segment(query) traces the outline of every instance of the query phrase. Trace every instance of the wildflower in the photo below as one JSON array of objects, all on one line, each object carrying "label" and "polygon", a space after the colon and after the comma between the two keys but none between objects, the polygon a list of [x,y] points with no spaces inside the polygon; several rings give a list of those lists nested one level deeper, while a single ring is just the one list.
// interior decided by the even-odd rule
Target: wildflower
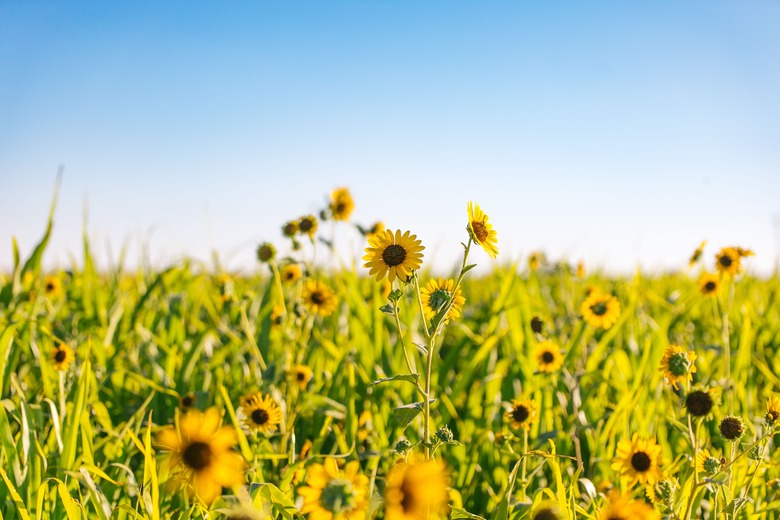
[{"label": "wildflower", "polygon": [[194,409],[180,417],[178,430],[173,427],[167,427],[160,431],[157,437],[157,444],[164,450],[170,452],[169,465],[174,474],[175,479],[185,485],[186,489],[198,497],[206,504],[211,504],[221,492],[222,488],[240,486],[244,481],[244,460],[233,448],[237,442],[236,431],[231,427],[220,427],[220,412],[215,408],[211,408],[203,412]]},{"label": "wildflower", "polygon": [[269,262],[275,258],[276,252],[276,248],[270,243],[266,242],[259,245],[256,252],[259,261],[265,263]]},{"label": "wildflower", "polygon": [[53,275],[45,276],[44,283],[44,293],[47,297],[54,298],[59,297],[62,293],[62,283],[59,277]]},{"label": "wildflower", "polygon": [[641,501],[634,500],[628,495],[624,495],[615,490],[609,493],[608,498],[608,502],[604,508],[602,508],[597,517],[597,520],[660,520],[660,514],[647,504]]},{"label": "wildflower", "polygon": [[58,371],[65,371],[68,367],[75,359],[75,353],[72,348],[64,343],[58,342],[51,352],[51,359],[53,363],[53,367]]},{"label": "wildflower", "polygon": [[284,322],[285,310],[283,306],[279,305],[275,305],[272,309],[270,316],[270,320],[272,329],[278,328]]},{"label": "wildflower", "polygon": [[301,511],[302,514],[309,514],[312,520],[329,520],[335,518],[347,520],[361,520],[366,519],[369,505],[368,489],[369,479],[360,472],[360,463],[356,461],[350,461],[341,472],[334,458],[326,458],[323,464],[312,464],[307,471],[306,485],[298,490],[304,501]]},{"label": "wildflower", "polygon": [[696,462],[696,471],[707,475],[712,476],[718,473],[722,465],[721,460],[715,457],[713,457],[707,449],[703,449],[698,452]]},{"label": "wildflower", "polygon": [[741,258],[749,256],[753,256],[754,253],[750,250],[744,249],[737,247],[724,247],[716,256],[716,267],[719,272],[732,276],[735,276],[743,271],[743,268],[741,262]]},{"label": "wildflower", "polygon": [[693,267],[701,258],[703,253],[704,248],[708,241],[702,241],[701,243],[691,256],[689,260],[689,267]]},{"label": "wildflower", "polygon": [[452,298],[453,302],[445,318],[445,322],[460,316],[465,299],[462,295],[460,286],[453,297],[454,281],[451,279],[444,280],[440,278],[430,280],[421,291],[421,297],[426,319],[430,320],[434,318],[436,314],[448,305]]},{"label": "wildflower", "polygon": [[345,221],[349,219],[349,217],[354,209],[354,201],[348,189],[346,188],[337,188],[332,192],[330,206],[331,213],[334,220],[341,221]]},{"label": "wildflower", "polygon": [[307,234],[312,240],[318,228],[318,221],[316,217],[312,215],[307,215],[299,218],[298,223],[298,228],[301,234]]},{"label": "wildflower", "polygon": [[532,513],[531,520],[562,520],[563,517],[560,514],[558,510],[554,505],[548,503],[544,503]]},{"label": "wildflower", "polygon": [[312,313],[324,316],[329,316],[336,310],[337,302],[337,298],[331,289],[325,284],[318,280],[308,280],[304,286],[302,298],[304,304]]},{"label": "wildflower", "polygon": [[530,430],[531,424],[537,419],[537,409],[535,401],[531,399],[523,399],[517,400],[513,399],[511,402],[512,406],[510,410],[506,412],[505,417],[512,427],[516,429],[523,428],[521,429]]},{"label": "wildflower", "polygon": [[719,430],[724,439],[734,442],[741,438],[745,431],[745,425],[741,418],[736,416],[727,416],[722,419],[719,425]]},{"label": "wildflower", "polygon": [[560,348],[553,341],[542,341],[537,346],[535,350],[534,356],[536,360],[539,372],[552,373],[560,369],[563,363],[563,356],[561,355]]},{"label": "wildflower", "polygon": [[651,501],[656,504],[662,504],[669,505],[674,503],[674,497],[678,487],[678,482],[676,478],[672,477],[666,477],[651,484],[647,484],[646,489],[646,494]]},{"label": "wildflower", "polygon": [[632,484],[638,482],[642,484],[652,483],[663,478],[663,474],[660,467],[662,451],[661,446],[651,439],[642,439],[635,433],[630,440],[626,439],[621,440],[618,444],[616,456],[612,464],[612,469],[619,472],[622,476],[627,477]]},{"label": "wildflower", "polygon": [[282,234],[286,237],[290,238],[294,238],[297,233],[298,233],[299,229],[299,222],[294,220],[286,223],[282,226]]},{"label": "wildflower", "polygon": [[618,301],[614,296],[602,293],[598,290],[592,290],[581,306],[581,313],[586,322],[591,326],[595,328],[599,328],[608,329],[617,322],[620,312],[620,305]]},{"label": "wildflower", "polygon": [[369,240],[369,247],[365,249],[366,255],[362,257],[366,262],[363,267],[370,269],[369,275],[376,275],[377,282],[387,275],[391,284],[397,277],[404,281],[408,280],[412,273],[421,267],[423,256],[421,252],[424,248],[416,235],[411,235],[408,230],[402,235],[400,230],[393,231],[387,230],[378,234]]},{"label": "wildflower", "polygon": [[248,429],[264,433],[273,433],[277,425],[281,423],[282,418],[282,414],[280,409],[270,395],[264,396],[259,392],[245,396],[241,399],[240,410],[242,414],[243,418],[242,424]]},{"label": "wildflower", "polygon": [[718,403],[719,399],[719,391],[710,387],[705,388],[696,388],[689,392],[685,399],[685,406],[689,414],[694,417],[704,417],[710,414]]},{"label": "wildflower", "polygon": [[301,390],[304,390],[312,379],[313,373],[312,369],[304,365],[295,365],[289,368],[289,374],[292,380],[298,385]]},{"label": "wildflower", "polygon": [[720,290],[721,284],[721,280],[719,276],[715,274],[708,273],[704,273],[700,278],[698,283],[700,291],[704,296],[713,296],[717,295]]},{"label": "wildflower", "polygon": [[468,218],[469,222],[467,230],[471,239],[483,248],[488,255],[494,260],[498,254],[497,241],[497,234],[490,223],[488,217],[481,209],[479,205],[469,201],[467,208]]},{"label": "wildflower", "polygon": [[429,518],[439,518],[446,514],[449,499],[448,490],[448,476],[442,464],[434,459],[416,463],[401,463],[396,465],[388,472],[385,491],[385,519],[390,520],[413,520]]},{"label": "wildflower", "polygon": [[672,385],[675,389],[678,389],[678,383],[683,383],[692,380],[692,374],[696,372],[694,361],[697,357],[694,351],[686,351],[686,349],[678,345],[670,345],[666,350],[660,364],[659,372],[662,372],[668,383]]},{"label": "wildflower", "polygon": [[585,276],[585,265],[583,261],[578,261],[576,268],[576,277],[579,279],[583,279]]},{"label": "wildflower", "polygon": [[302,274],[301,269],[297,264],[292,263],[283,266],[280,272],[281,281],[287,284],[291,284],[295,282],[301,278]]},{"label": "wildflower", "polygon": [[543,252],[538,251],[534,251],[529,255],[528,262],[529,269],[532,271],[536,271],[546,262],[546,258]]},{"label": "wildflower", "polygon": [[780,420],[780,396],[774,395],[767,398],[767,411],[765,415],[765,420],[768,425],[773,425]]}]

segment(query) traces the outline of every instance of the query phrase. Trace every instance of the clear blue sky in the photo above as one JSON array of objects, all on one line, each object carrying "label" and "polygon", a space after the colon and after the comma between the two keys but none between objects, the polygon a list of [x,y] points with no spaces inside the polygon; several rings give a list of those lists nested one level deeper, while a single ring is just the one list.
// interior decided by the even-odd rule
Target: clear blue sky
[{"label": "clear blue sky", "polygon": [[[590,264],[626,273],[639,263],[651,270],[683,266],[698,241],[709,239],[708,254],[731,244],[754,248],[753,270],[770,272],[780,249],[780,2],[728,1],[566,2],[339,1],[327,2],[1,2],[0,12],[0,266],[10,266],[12,234],[27,254],[42,233],[58,165],[66,167],[48,264],[68,264],[70,254],[79,259],[84,198],[89,206],[88,230],[105,265],[109,242],[115,256],[123,241],[148,242],[152,260],[163,265],[185,254],[206,260],[215,248],[231,267],[253,269],[254,246],[263,239],[282,243],[279,228],[283,221],[317,209],[332,188],[349,185],[357,201],[354,220],[414,230],[424,241],[430,262],[447,269],[456,263],[464,230],[466,201],[481,203],[499,232],[500,259],[519,258],[538,248],[552,258],[584,259]],[[340,243],[359,249],[356,237],[344,233]]]}]

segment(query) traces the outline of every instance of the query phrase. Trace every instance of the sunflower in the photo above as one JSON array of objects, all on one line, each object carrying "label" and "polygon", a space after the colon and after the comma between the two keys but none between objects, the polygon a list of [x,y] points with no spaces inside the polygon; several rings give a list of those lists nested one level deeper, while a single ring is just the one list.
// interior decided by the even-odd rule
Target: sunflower
[{"label": "sunflower", "polygon": [[476,243],[480,245],[491,258],[495,259],[498,254],[497,241],[497,234],[490,223],[488,217],[481,209],[479,205],[470,201],[468,204],[467,209],[469,223],[467,227],[470,238]]},{"label": "sunflower", "polygon": [[299,218],[298,223],[298,228],[301,234],[305,234],[313,239],[318,227],[318,221],[316,217],[312,215],[307,215]]},{"label": "sunflower", "polygon": [[715,274],[709,273],[704,273],[700,278],[698,282],[701,293],[706,296],[714,296],[718,294],[720,290],[721,284],[721,280],[719,276]]},{"label": "sunflower", "polygon": [[280,305],[275,305],[272,309],[269,319],[270,319],[272,329],[276,329],[283,324],[286,312],[284,307]]},{"label": "sunflower", "polygon": [[586,271],[585,270],[585,266],[584,261],[578,261],[575,272],[578,279],[583,279],[585,276]]},{"label": "sunflower", "polygon": [[348,189],[346,188],[338,188],[333,191],[331,195],[330,209],[334,220],[341,221],[345,221],[349,219],[349,217],[354,209],[354,201]]},{"label": "sunflower", "polygon": [[586,322],[591,326],[595,328],[599,328],[608,329],[617,322],[620,312],[620,305],[617,299],[612,295],[601,293],[602,292],[594,288],[583,302],[581,306],[581,313]]},{"label": "sunflower", "polygon": [[51,359],[54,368],[58,371],[65,371],[68,367],[75,359],[75,352],[71,347],[63,343],[58,342],[51,352]]},{"label": "sunflower", "polygon": [[534,315],[530,322],[530,327],[532,331],[536,334],[542,334],[544,327],[544,322],[541,317]]},{"label": "sunflower", "polygon": [[602,508],[597,517],[597,520],[660,520],[660,514],[649,505],[641,501],[631,499],[630,495],[624,495],[615,490],[608,493],[608,502],[604,508]]},{"label": "sunflower", "polygon": [[719,253],[716,256],[716,269],[722,274],[734,276],[742,272],[743,268],[741,264],[741,258],[740,249],[733,247],[727,247],[721,249]]},{"label": "sunflower", "polygon": [[360,464],[357,460],[347,463],[343,471],[339,471],[335,458],[326,458],[323,464],[312,464],[307,471],[306,485],[298,490],[304,501],[301,511],[302,514],[309,514],[310,520],[331,520],[335,519],[354,520],[362,520],[366,518],[369,506],[368,485],[370,480],[360,472]]},{"label": "sunflower", "polygon": [[303,291],[303,303],[312,313],[324,316],[329,316],[336,310],[337,302],[337,298],[331,289],[321,281],[317,280],[308,280],[305,285]]},{"label": "sunflower", "polygon": [[257,247],[256,253],[258,261],[265,263],[269,262],[275,258],[276,254],[276,250],[272,243],[264,242]]},{"label": "sunflower", "polygon": [[692,380],[692,374],[696,372],[696,368],[694,362],[697,356],[693,351],[686,351],[686,349],[678,345],[670,345],[666,350],[660,363],[659,371],[663,373],[668,383],[672,385],[676,391],[679,388],[677,384]]},{"label": "sunflower", "polygon": [[528,262],[529,270],[533,271],[537,271],[546,261],[546,257],[544,253],[540,251],[534,251],[529,255]]},{"label": "sunflower", "polygon": [[243,425],[249,430],[253,430],[264,433],[273,433],[277,425],[281,423],[282,418],[282,414],[280,409],[270,395],[263,396],[259,391],[258,393],[247,395],[241,398],[240,410],[243,416]]},{"label": "sunflower", "polygon": [[445,322],[460,316],[466,298],[462,296],[460,287],[458,288],[453,298],[454,280],[450,279],[444,280],[440,278],[430,280],[421,291],[421,297],[426,319],[430,320],[436,316],[436,314],[448,305],[451,299],[453,303],[446,316]]},{"label": "sunflower", "polygon": [[699,473],[703,473],[710,476],[713,476],[719,472],[722,464],[720,459],[711,455],[708,449],[702,449],[698,451],[696,462],[696,471]]},{"label": "sunflower", "polygon": [[776,395],[772,395],[767,398],[767,411],[765,415],[765,420],[769,425],[773,425],[780,420],[780,396]]},{"label": "sunflower", "polygon": [[282,234],[289,238],[294,238],[297,233],[298,233],[299,229],[299,222],[294,220],[286,223],[282,226]]},{"label": "sunflower", "polygon": [[303,365],[295,365],[289,368],[288,374],[290,378],[298,385],[300,389],[304,390],[312,379],[313,373],[312,369],[307,366]]},{"label": "sunflower", "polygon": [[383,222],[377,221],[369,228],[364,233],[367,239],[371,239],[372,237],[385,230],[386,228]]},{"label": "sunflower", "polygon": [[301,278],[302,272],[300,267],[294,263],[283,266],[280,272],[280,276],[282,281],[287,284],[291,284],[295,282]]},{"label": "sunflower", "polygon": [[700,259],[702,256],[704,248],[708,242],[702,241],[701,243],[691,256],[689,260],[689,267],[693,267]]},{"label": "sunflower", "polygon": [[612,464],[612,469],[619,472],[623,476],[628,478],[632,484],[638,482],[642,484],[651,483],[663,478],[663,473],[660,468],[662,449],[653,439],[642,439],[635,433],[631,439],[623,439],[618,444],[616,456]]},{"label": "sunflower", "polygon": [[54,298],[59,297],[62,293],[62,283],[59,277],[52,275],[47,275],[44,280],[44,286],[43,284],[44,293],[47,297]]},{"label": "sunflower", "polygon": [[505,413],[505,417],[512,427],[516,429],[521,429],[530,430],[531,424],[537,419],[537,407],[535,401],[531,399],[513,399],[511,402],[512,405],[510,410]]},{"label": "sunflower", "polygon": [[561,516],[559,510],[554,504],[547,502],[541,504],[538,508],[533,511],[531,518],[531,520],[562,520],[563,516]]},{"label": "sunflower", "polygon": [[385,519],[390,520],[419,520],[429,518],[440,518],[445,516],[448,508],[449,497],[448,488],[448,475],[442,463],[436,460],[429,460],[415,463],[401,463],[392,467],[387,476],[384,496],[385,500]]},{"label": "sunflower", "polygon": [[729,441],[734,442],[740,439],[744,435],[746,428],[743,421],[740,417],[731,415],[723,418],[719,425],[719,430],[723,438]]},{"label": "sunflower", "polygon": [[720,389],[711,387],[696,387],[687,394],[685,398],[685,407],[688,413],[693,417],[704,417],[710,415],[713,411],[720,403]]},{"label": "sunflower", "polygon": [[679,483],[675,477],[667,477],[652,483],[648,483],[646,486],[646,494],[652,503],[657,504],[664,504],[668,505],[673,504],[675,494],[679,485]]},{"label": "sunflower", "polygon": [[161,449],[170,452],[169,467],[174,473],[172,477],[184,484],[187,490],[197,496],[206,504],[211,504],[221,493],[223,487],[235,487],[244,484],[244,459],[232,449],[238,443],[235,429],[231,427],[220,427],[220,412],[215,408],[210,408],[204,412],[194,409],[180,417],[178,430],[173,427],[166,427],[157,434],[157,444]]},{"label": "sunflower", "polygon": [[563,357],[557,344],[551,341],[541,341],[534,350],[534,356],[536,360],[538,371],[548,373],[556,372],[563,365]]},{"label": "sunflower", "polygon": [[417,270],[421,267],[424,247],[415,235],[411,235],[409,231],[402,233],[398,229],[394,233],[390,230],[386,230],[377,234],[369,240],[369,247],[365,249],[366,255],[362,257],[366,262],[363,267],[370,269],[369,275],[376,275],[377,282],[387,275],[391,284],[397,277],[404,281],[408,280],[413,271]]}]

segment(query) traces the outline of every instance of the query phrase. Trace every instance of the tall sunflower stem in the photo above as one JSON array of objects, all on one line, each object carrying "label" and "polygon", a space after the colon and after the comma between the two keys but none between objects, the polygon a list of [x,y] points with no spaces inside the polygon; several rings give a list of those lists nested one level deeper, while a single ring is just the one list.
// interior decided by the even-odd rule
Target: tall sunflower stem
[{"label": "tall sunflower stem", "polygon": [[414,372],[404,338],[404,335],[401,326],[400,319],[398,313],[399,307],[396,299],[392,302],[393,306],[393,314],[394,316],[399,339],[400,340],[406,364],[410,374],[414,374]]},{"label": "tall sunflower stem", "polygon": [[421,320],[423,324],[423,328],[426,338],[430,338],[431,334],[428,328],[424,307],[422,301],[421,293],[419,285],[419,278],[415,272],[414,278],[413,276],[415,290],[419,307],[420,312]]},{"label": "tall sunflower stem", "polygon": [[522,486],[521,491],[521,498],[523,501],[526,497],[527,481],[526,483],[527,471],[528,440],[529,433],[527,429],[523,428],[523,454],[521,468],[521,482]]}]

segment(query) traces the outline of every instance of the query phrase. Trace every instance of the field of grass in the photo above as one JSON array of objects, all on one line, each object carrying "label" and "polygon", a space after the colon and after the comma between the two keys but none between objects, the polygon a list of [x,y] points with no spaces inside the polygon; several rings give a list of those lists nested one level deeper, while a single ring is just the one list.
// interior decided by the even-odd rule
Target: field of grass
[{"label": "field of grass", "polygon": [[[780,401],[771,399],[780,391],[780,281],[740,275],[709,249],[688,269],[688,251],[679,252],[681,272],[664,276],[616,278],[537,258],[519,265],[489,258],[482,232],[464,210],[464,259],[452,282],[426,292],[430,279],[424,261],[409,282],[378,280],[363,267],[323,270],[309,264],[316,246],[318,259],[329,255],[328,243],[291,220],[287,239],[299,245],[291,257],[279,257],[271,247],[260,246],[257,276],[241,276],[186,261],[161,270],[95,270],[87,239],[83,243],[85,263],[47,274],[40,269],[49,233],[27,260],[15,250],[15,270],[0,277],[0,519],[269,518],[509,518],[517,519],[780,518]],[[325,217],[340,226],[339,211],[348,212],[336,195]],[[748,250],[727,249],[731,262],[749,264]],[[395,263],[381,239],[372,239],[385,263]],[[470,264],[495,264],[488,275],[474,276]],[[463,302],[452,297],[460,274]],[[407,255],[409,263],[414,243],[401,241]]]}]

